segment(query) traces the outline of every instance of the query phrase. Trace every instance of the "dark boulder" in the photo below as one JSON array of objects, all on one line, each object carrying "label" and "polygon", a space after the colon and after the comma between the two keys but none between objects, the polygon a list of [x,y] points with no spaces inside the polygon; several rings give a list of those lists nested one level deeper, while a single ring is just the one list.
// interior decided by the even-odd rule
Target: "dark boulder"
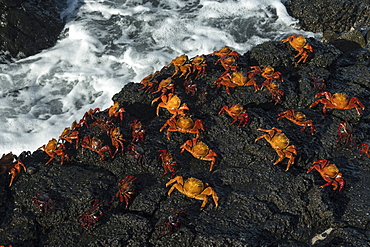
[{"label": "dark boulder", "polygon": [[[184,77],[174,76],[175,91],[189,107],[192,118],[202,120],[206,130],[201,139],[219,156],[213,172],[209,171],[210,162],[197,159],[187,152],[180,153],[180,146],[195,135],[189,133],[171,132],[171,140],[167,139],[165,131],[158,131],[171,116],[163,107],[156,116],[157,101],[152,105],[152,100],[160,95],[139,90],[143,85],[129,82],[113,98],[113,102],[119,102],[126,111],[123,121],[108,115],[108,110],[103,110],[86,117],[89,129],[85,125],[77,128],[81,137],[89,135],[101,138],[107,146],[112,144],[106,132],[110,125],[120,126],[125,139],[125,153],[118,152],[115,158],[110,158],[108,152],[103,162],[99,154],[88,149],[81,153],[81,146],[77,150],[74,144],[65,143],[70,158],[62,166],[58,156],[50,164],[44,165],[49,158],[41,149],[30,154],[24,153],[21,158],[30,172],[20,174],[12,187],[8,188],[9,174],[0,175],[0,193],[3,198],[0,203],[0,244],[11,244],[17,246],[257,246],[366,246],[370,240],[370,218],[368,205],[370,194],[368,183],[370,177],[369,156],[359,156],[358,144],[369,142],[369,112],[370,100],[367,94],[370,88],[369,51],[363,48],[344,54],[334,46],[308,39],[314,50],[305,63],[297,64],[296,51],[287,44],[279,42],[269,42],[256,46],[237,60],[240,70],[246,73],[251,71],[250,66],[270,65],[283,74],[284,81],[280,83],[280,89],[286,93],[281,102],[271,101],[272,96],[266,88],[255,92],[253,86],[230,88],[230,94],[226,93],[224,85],[217,90],[214,81],[224,73],[224,68],[218,63],[216,55],[207,55],[206,77],[196,78],[190,76],[199,88],[194,96],[185,92]],[[219,207],[216,208],[211,196],[204,210],[200,210],[201,201],[186,196],[175,190],[169,197],[165,185],[170,180],[170,173],[162,176],[163,170],[158,151],[166,149],[171,153],[178,164],[176,176],[195,177],[209,184],[219,196]],[[357,115],[356,110],[329,109],[324,115],[321,104],[309,109],[318,90],[312,79],[315,75],[323,78],[327,91],[347,93],[351,97],[357,97],[366,107],[361,116]],[[287,158],[275,166],[271,164],[279,158],[273,148],[263,139],[255,142],[256,138],[265,134],[257,128],[267,129],[280,128],[297,148],[298,155],[294,164],[286,172]],[[342,191],[333,191],[331,186],[320,188],[325,182],[316,170],[306,173],[315,160],[327,159],[337,165],[347,184]],[[138,160],[128,151],[131,138],[130,122],[140,119],[146,131],[146,139],[141,145],[146,159]],[[302,127],[285,119],[277,120],[278,113],[291,109],[302,112],[316,124],[316,132],[311,136],[309,129],[301,131]],[[78,227],[83,223],[76,219],[91,207],[92,199],[106,202],[101,209],[104,214],[88,231]],[[249,123],[244,127],[230,124],[232,120],[226,113],[218,114],[220,108],[231,103],[240,103],[249,115]],[[125,203],[114,199],[118,189],[117,182],[127,176],[136,176],[135,188],[126,210]],[[41,189],[58,205],[59,210],[42,213],[31,199]],[[353,127],[353,143],[337,143],[337,129],[341,121],[348,121]],[[152,77],[152,81],[161,81],[173,75],[173,65],[164,68]],[[257,75],[258,85],[265,80]],[[100,217],[99,209],[91,215]],[[100,126],[91,124],[98,119]]]},{"label": "dark boulder", "polygon": [[290,15],[299,20],[299,24],[302,29],[314,32],[322,32],[326,31],[343,32],[348,31],[353,27],[370,27],[370,0],[334,0],[336,1],[328,0],[286,0],[284,3]]},{"label": "dark boulder", "polygon": [[42,50],[51,47],[56,43],[57,39],[65,24],[60,15],[60,9],[59,11],[54,0],[26,0],[19,0],[15,1],[11,0],[0,0],[0,62],[4,63],[36,54]]}]

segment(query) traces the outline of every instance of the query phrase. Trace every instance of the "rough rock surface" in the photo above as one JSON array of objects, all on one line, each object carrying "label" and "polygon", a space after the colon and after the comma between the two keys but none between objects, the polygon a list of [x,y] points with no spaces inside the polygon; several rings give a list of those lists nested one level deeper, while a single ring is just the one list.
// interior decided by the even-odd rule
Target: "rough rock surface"
[{"label": "rough rock surface", "polygon": [[5,63],[15,59],[23,58],[37,53],[44,49],[51,47],[56,43],[58,37],[64,26],[64,21],[62,20],[58,11],[54,0],[0,0],[0,63]]},{"label": "rough rock surface", "polygon": [[[105,130],[91,123],[98,119],[112,121],[113,125],[120,126],[125,138],[125,154],[118,153],[114,159],[105,151],[105,161],[100,161],[101,155],[88,149],[81,155],[81,147],[75,149],[75,144],[65,143],[70,159],[61,165],[59,156],[47,165],[48,157],[44,151],[24,152],[20,158],[28,169],[27,173],[22,171],[12,186],[8,187],[9,175],[4,173],[0,177],[0,244],[19,246],[311,246],[366,246],[370,243],[369,185],[370,175],[369,156],[359,156],[358,145],[369,141],[370,125],[369,112],[370,66],[370,51],[364,48],[345,53],[331,45],[310,38],[309,42],[314,50],[306,63],[297,64],[296,51],[286,43],[276,42],[267,42],[257,46],[240,57],[237,61],[240,70],[247,74],[252,66],[270,65],[282,74],[284,80],[279,86],[285,93],[284,99],[276,104],[267,88],[254,92],[253,86],[230,88],[230,95],[225,92],[225,87],[221,86],[217,92],[214,81],[225,71],[214,55],[206,55],[207,72],[205,77],[194,79],[194,73],[190,76],[198,86],[198,90],[194,96],[185,92],[183,76],[174,75],[175,91],[188,106],[192,117],[203,121],[206,131],[201,138],[218,156],[214,171],[209,171],[210,162],[197,159],[187,152],[180,153],[180,146],[195,135],[189,133],[171,132],[171,139],[167,140],[165,131],[158,131],[172,115],[165,109],[160,108],[158,117],[155,112],[158,102],[151,103],[160,93],[146,93],[141,84],[129,83],[113,97],[113,102],[119,102],[126,110],[123,122],[117,117],[108,117],[106,109],[85,117],[90,128],[83,126],[77,128],[81,136],[98,136],[107,145],[111,144]],[[177,174],[185,178],[195,177],[209,184],[219,196],[219,207],[216,208],[211,196],[204,210],[200,210],[201,201],[186,196],[175,190],[169,197],[165,185],[170,180],[170,173],[162,176],[163,170],[158,151],[165,149],[172,153],[178,165]],[[322,76],[329,92],[345,92],[351,97],[357,97],[366,107],[361,116],[357,115],[356,110],[329,109],[325,115],[322,111],[322,104],[309,108],[318,92],[312,80],[314,76]],[[273,166],[278,157],[273,148],[263,139],[255,142],[256,138],[265,133],[257,128],[269,129],[273,127],[280,128],[297,148],[298,156],[289,170],[285,171],[287,158]],[[327,159],[336,164],[346,181],[345,188],[340,192],[332,190],[332,186],[320,188],[325,182],[316,170],[306,173],[314,161]],[[129,125],[132,120],[140,120],[146,132],[146,140],[141,144],[147,161],[141,164],[128,152],[131,136]],[[317,131],[311,136],[309,128],[301,132],[301,127],[285,119],[277,120],[278,113],[292,109],[303,112],[314,122]],[[102,209],[104,216],[87,231],[80,227],[83,222],[76,220],[91,207],[92,198],[106,203]],[[240,103],[249,115],[249,123],[244,127],[238,127],[226,113],[218,114],[220,108],[231,103]],[[126,210],[125,203],[114,199],[118,189],[117,183],[127,176],[136,176],[135,191]],[[42,213],[31,199],[37,191],[45,191],[60,209]],[[354,144],[337,143],[337,128],[341,121],[347,121],[352,125]],[[175,211],[184,211],[179,218],[181,225],[162,237],[160,225]],[[163,69],[152,78],[160,82],[173,74],[175,68],[171,65]],[[258,84],[265,80],[257,75]]]},{"label": "rough rock surface", "polygon": [[302,29],[314,32],[320,32],[329,31],[342,32],[349,31],[351,27],[365,27],[369,28],[370,24],[370,0],[294,0],[286,0],[284,3],[290,15],[298,19]]}]

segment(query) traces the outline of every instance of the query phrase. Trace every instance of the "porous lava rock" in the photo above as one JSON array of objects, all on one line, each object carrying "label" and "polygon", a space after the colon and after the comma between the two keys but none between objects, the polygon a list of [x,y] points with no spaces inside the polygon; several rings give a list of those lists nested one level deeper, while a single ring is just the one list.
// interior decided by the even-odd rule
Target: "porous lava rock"
[{"label": "porous lava rock", "polygon": [[305,30],[316,32],[332,31],[337,32],[343,32],[348,31],[353,27],[370,27],[370,0],[294,0],[288,0],[283,2],[290,15],[299,20],[300,27]]},{"label": "porous lava rock", "polygon": [[16,59],[23,58],[37,53],[44,49],[51,47],[56,43],[57,39],[65,24],[60,15],[60,10],[57,9],[57,5],[54,0],[0,0],[0,63],[6,63]]},{"label": "porous lava rock", "polygon": [[[252,66],[270,65],[282,74],[284,81],[279,84],[285,95],[281,102],[271,101],[272,96],[266,88],[255,92],[253,86],[230,88],[230,94],[226,93],[224,85],[217,90],[214,81],[225,72],[216,55],[206,55],[206,75],[197,79],[192,73],[189,78],[198,86],[195,95],[187,94],[184,85],[185,79],[178,74],[173,77],[175,92],[188,105],[191,118],[202,120],[206,130],[200,138],[218,155],[214,171],[209,171],[210,162],[194,158],[188,151],[180,153],[180,146],[195,135],[189,133],[171,132],[171,140],[167,139],[165,131],[158,131],[172,115],[165,109],[160,107],[158,117],[156,111],[159,101],[152,103],[161,93],[145,92],[142,84],[129,82],[113,97],[112,102],[118,102],[125,110],[123,122],[117,117],[109,117],[107,108],[86,116],[87,125],[76,128],[81,136],[98,136],[107,145],[112,145],[105,129],[91,123],[97,120],[101,123],[120,127],[126,140],[124,155],[120,152],[112,159],[106,151],[103,162],[99,153],[86,149],[82,155],[80,146],[77,150],[74,144],[65,143],[70,160],[61,165],[59,155],[46,166],[49,157],[41,150],[22,153],[20,158],[27,167],[29,172],[22,172],[9,189],[9,174],[1,174],[0,187],[1,200],[0,209],[0,244],[19,246],[309,246],[365,246],[370,242],[369,187],[370,174],[369,157],[359,155],[358,145],[369,141],[370,122],[369,115],[370,100],[368,94],[370,87],[369,51],[363,48],[345,54],[333,46],[310,38],[309,42],[314,50],[305,63],[297,64],[296,51],[286,43],[272,41],[258,45],[238,58],[238,70],[248,73]],[[178,164],[176,175],[186,178],[195,177],[210,185],[220,197],[217,209],[211,197],[204,209],[200,210],[201,201],[186,196],[175,190],[169,197],[165,185],[170,180],[170,174],[163,175],[163,167],[159,158],[160,150],[169,150]],[[325,115],[322,111],[322,104],[309,108],[318,92],[312,79],[315,75],[323,78],[327,91],[347,93],[351,97],[357,97],[366,107],[361,116],[357,115],[356,110],[329,109]],[[269,143],[263,139],[255,142],[256,138],[265,133],[257,129],[270,129],[274,127],[282,129],[292,144],[297,147],[298,155],[294,164],[286,172],[287,158],[274,166],[278,156]],[[306,173],[315,160],[327,159],[337,165],[347,184],[342,191],[333,191],[331,186],[320,188],[325,182],[316,170]],[[137,160],[128,150],[131,139],[130,122],[140,119],[146,132],[146,139],[141,145],[145,159]],[[314,134],[285,119],[276,120],[279,113],[291,109],[302,112],[313,121],[317,129]],[[102,209],[104,216],[87,231],[77,219],[91,207],[92,199],[106,202]],[[238,127],[226,113],[218,114],[222,106],[239,102],[249,115],[249,123],[244,127]],[[128,176],[136,176],[135,189],[127,208],[115,196],[118,190],[118,182]],[[31,200],[37,191],[45,191],[60,209],[43,213]],[[353,126],[353,143],[337,144],[337,128],[341,121],[347,121]],[[153,76],[152,81],[161,81],[173,75],[174,66],[166,66]],[[173,221],[174,212],[183,212],[181,216],[171,232],[164,231],[163,223]],[[256,76],[260,85],[264,78]]]}]

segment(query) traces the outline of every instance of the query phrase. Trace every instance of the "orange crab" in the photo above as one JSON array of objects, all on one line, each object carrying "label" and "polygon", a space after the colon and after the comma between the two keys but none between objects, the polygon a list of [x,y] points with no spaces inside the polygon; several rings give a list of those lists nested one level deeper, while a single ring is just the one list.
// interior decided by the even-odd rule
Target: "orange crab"
[{"label": "orange crab", "polygon": [[113,104],[112,106],[108,108],[108,113],[109,117],[115,116],[113,117],[119,117],[121,122],[124,118],[124,113],[126,112],[124,108],[119,106],[121,105],[117,102],[114,102],[114,106]]},{"label": "orange crab", "polygon": [[353,97],[349,99],[346,93],[336,93],[332,95],[330,92],[326,91],[320,93],[315,95],[315,98],[323,96],[326,98],[321,98],[316,100],[315,102],[310,105],[310,109],[320,103],[324,104],[323,105],[323,109],[322,110],[324,114],[327,112],[327,108],[330,109],[350,109],[355,108],[359,117],[361,114],[360,107],[363,111],[366,107],[361,103],[357,97]]},{"label": "orange crab", "polygon": [[260,128],[256,130],[262,131],[267,133],[255,139],[255,142],[263,138],[265,138],[275,150],[278,155],[279,155],[279,159],[275,161],[274,165],[282,161],[285,157],[289,159],[287,166],[285,171],[288,171],[291,165],[294,164],[295,158],[297,155],[296,146],[292,145],[288,145],[291,143],[287,137],[282,131],[283,130],[273,127],[272,129],[268,130]]},{"label": "orange crab", "polygon": [[59,139],[62,140],[66,141],[72,144],[73,140],[76,140],[76,149],[78,149],[79,139],[79,131],[75,130],[75,129],[78,125],[76,121],[75,120],[72,124],[71,128],[65,128],[61,135],[60,135]]},{"label": "orange crab", "polygon": [[14,180],[18,175],[21,171],[23,169],[26,173],[26,168],[24,164],[18,158],[18,157],[11,152],[5,155],[4,153],[0,159],[0,174],[2,174],[6,172],[10,172],[8,173],[11,174],[10,182],[9,183],[9,187],[12,185]]},{"label": "orange crab", "polygon": [[298,54],[294,57],[298,57],[301,56],[297,63],[299,63],[302,61],[303,63],[306,62],[307,58],[308,58],[309,54],[313,52],[313,49],[311,45],[307,43],[306,39],[301,35],[295,35],[297,34],[290,36],[287,38],[282,40],[283,43],[288,42],[294,49],[298,51]]},{"label": "orange crab", "polygon": [[207,196],[212,196],[216,209],[218,206],[218,196],[211,186],[210,188],[209,183],[205,183],[200,180],[196,178],[191,177],[189,178],[184,182],[182,176],[176,176],[176,177],[172,179],[168,182],[166,183],[166,187],[167,187],[172,184],[173,184],[169,191],[168,192],[168,196],[170,196],[174,189],[176,189],[181,193],[191,198],[197,199],[198,200],[202,200],[203,202],[200,209],[202,210],[205,206],[207,204],[208,200]]},{"label": "orange crab", "polygon": [[175,166],[178,166],[178,164],[173,158],[172,154],[170,153],[166,150],[158,150],[159,152],[163,152],[158,156],[161,160],[163,165],[164,173],[161,174],[161,176],[163,176],[167,174],[167,172],[171,172],[171,178],[173,178],[176,173]]},{"label": "orange crab", "polygon": [[173,77],[179,73],[179,72],[183,72],[182,73],[179,77],[181,77],[188,74],[189,73],[191,73],[191,67],[192,65],[186,62],[189,62],[188,56],[184,54],[182,55],[181,55],[172,60],[166,67],[168,67],[172,65],[174,66],[174,72],[172,76],[170,77]]},{"label": "orange crab", "polygon": [[275,105],[279,102],[281,101],[285,94],[283,90],[279,89],[280,85],[276,81],[272,81],[270,84],[266,85],[265,85],[269,91],[273,96],[270,101],[270,102],[275,101]]},{"label": "orange crab", "polygon": [[333,190],[336,190],[341,191],[345,185],[345,181],[341,173],[339,173],[339,170],[335,164],[330,164],[330,161],[329,161],[325,159],[321,160],[318,160],[313,162],[313,166],[307,170],[307,174],[308,173],[314,169],[316,169],[327,183],[319,187],[325,187],[329,185],[333,185],[334,186]]},{"label": "orange crab", "polygon": [[49,154],[50,159],[46,162],[46,165],[50,163],[55,157],[55,155],[57,155],[61,156],[61,164],[65,163],[64,162],[64,159],[69,160],[69,158],[68,154],[65,153],[66,148],[64,144],[58,142],[56,139],[52,138],[53,139],[49,140],[48,144],[41,146],[36,150],[43,149],[48,156]]},{"label": "orange crab", "polygon": [[[181,105],[181,100],[178,95],[173,95],[175,94],[169,93],[171,94],[159,96],[161,97],[159,98],[163,101],[162,102],[158,104],[156,111],[157,116],[159,116],[159,109],[162,108],[166,108],[171,114],[176,115],[185,115],[185,111],[189,110],[188,106],[185,103]],[[152,103],[153,103],[157,100],[153,100]]]},{"label": "orange crab", "polygon": [[161,96],[158,97],[159,98],[154,99],[155,101],[159,99],[162,95],[165,95],[169,89],[173,95],[175,89],[174,84],[171,77],[167,77],[169,78],[163,80],[158,84],[158,88],[157,90],[152,92],[152,94],[159,92],[162,92]]},{"label": "orange crab", "polygon": [[245,110],[244,111],[243,106],[238,103],[234,103],[222,107],[218,113],[219,114],[224,113],[222,112],[227,112],[229,115],[231,117],[235,120],[233,121],[232,121],[230,125],[234,124],[235,122],[239,120],[239,122],[238,127],[242,126],[243,127],[247,124],[249,120],[249,116]]},{"label": "orange crab", "polygon": [[119,127],[115,127],[111,129],[109,133],[111,140],[112,144],[116,149],[112,157],[115,157],[119,149],[120,148],[121,148],[121,152],[123,156],[124,154],[124,143],[122,143],[126,141],[123,135],[121,132],[121,128]]},{"label": "orange crab", "polygon": [[94,136],[95,137],[90,138],[90,136],[85,136],[81,143],[82,151],[82,156],[84,153],[84,149],[86,148],[90,149],[95,152],[99,154],[101,157],[100,161],[103,161],[105,157],[104,153],[103,152],[108,150],[112,158],[113,156],[110,146],[106,145],[103,146],[103,141],[98,138]]},{"label": "orange crab", "polygon": [[143,78],[140,82],[143,86],[137,90],[141,90],[145,89],[145,92],[149,92],[154,90],[153,89],[158,83],[158,81],[152,79],[156,78],[155,77],[159,72],[160,71],[156,71],[156,72],[147,76]]},{"label": "orange crab", "polygon": [[215,83],[217,83],[217,89],[221,87],[221,85],[223,85],[227,88],[226,89],[227,94],[230,94],[230,90],[229,89],[230,87],[234,87],[247,86],[254,85],[255,91],[258,87],[256,83],[256,80],[248,80],[247,82],[247,78],[244,76],[243,72],[239,71],[240,72],[233,72],[232,74],[228,73],[224,73],[222,76],[215,80]]},{"label": "orange crab", "polygon": [[161,127],[160,131],[162,131],[168,126],[170,127],[166,130],[166,134],[169,141],[170,139],[170,132],[179,131],[177,132],[186,133],[192,133],[196,134],[196,138],[199,138],[200,134],[200,130],[205,131],[204,125],[203,125],[202,121],[198,119],[199,120],[193,121],[190,117],[186,116],[174,116],[165,122],[165,124]]},{"label": "orange crab", "polygon": [[233,56],[236,58],[239,58],[240,56],[241,55],[237,52],[232,50],[229,46],[226,46],[224,47],[219,50],[212,53],[211,55],[216,55],[220,58],[226,56],[226,55]]},{"label": "orange crab", "polygon": [[192,154],[195,158],[202,160],[211,161],[210,167],[209,171],[212,171],[215,164],[217,155],[214,151],[210,150],[208,146],[203,142],[196,138],[187,141],[182,145],[180,146],[181,152],[182,153],[186,150]]},{"label": "orange crab", "polygon": [[[206,65],[206,60],[204,55],[200,55],[192,59],[191,63],[192,65],[192,73],[195,73],[197,71],[195,78],[202,77],[205,75],[206,69],[207,63]],[[185,77],[186,78],[187,78],[189,74]]]},{"label": "orange crab", "polygon": [[360,153],[360,155],[361,157],[364,152],[370,159],[370,148],[368,143],[364,143],[360,145],[356,148],[360,149],[359,151]]},{"label": "orange crab", "polygon": [[285,118],[289,120],[298,125],[302,126],[304,127],[300,130],[303,131],[308,127],[310,127],[310,133],[313,135],[316,130],[312,120],[306,120],[306,115],[301,112],[296,112],[293,110],[288,110],[278,114],[279,117],[276,119],[279,120]]},{"label": "orange crab", "polygon": [[258,66],[251,66],[250,68],[254,70],[248,72],[248,78],[252,78],[257,74],[261,75],[262,77],[266,79],[262,84],[262,86],[266,86],[270,84],[273,80],[273,79],[277,79],[283,82],[284,80],[280,72],[275,72],[275,69],[269,65],[267,66],[263,66],[265,67],[261,68]]}]

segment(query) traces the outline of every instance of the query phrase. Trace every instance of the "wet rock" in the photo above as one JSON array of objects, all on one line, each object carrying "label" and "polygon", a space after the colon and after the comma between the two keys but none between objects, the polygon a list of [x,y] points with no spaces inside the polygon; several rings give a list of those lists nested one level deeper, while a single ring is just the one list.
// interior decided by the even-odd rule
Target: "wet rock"
[{"label": "wet rock", "polygon": [[0,0],[0,62],[4,63],[21,58],[36,54],[42,50],[53,46],[56,42],[60,33],[64,26],[64,21],[61,19],[60,12],[57,8],[54,0],[37,1],[37,0],[28,1],[20,0],[15,1],[5,0]]},{"label": "wet rock", "polygon": [[[284,81],[277,80],[285,94],[281,101],[276,101],[265,84],[262,90],[255,91],[253,86],[230,87],[230,95],[226,91],[224,85],[216,86],[215,82],[226,70],[217,61],[217,55],[206,55],[207,68],[205,77],[195,78],[195,73],[189,76],[198,87],[194,95],[186,92],[185,78],[174,74],[175,93],[187,104],[192,118],[202,120],[206,130],[200,137],[218,156],[214,170],[210,172],[210,161],[196,159],[187,151],[181,152],[180,146],[195,135],[191,133],[171,132],[170,141],[166,135],[166,129],[159,130],[172,115],[163,107],[155,114],[160,100],[153,102],[162,92],[152,94],[150,88],[141,89],[143,84],[128,82],[113,98],[112,102],[118,102],[126,111],[123,121],[114,116],[108,117],[108,109],[86,116],[86,124],[76,128],[81,138],[85,136],[96,136],[115,150],[108,135],[111,126],[120,126],[124,139],[125,153],[119,152],[113,159],[106,150],[103,162],[100,154],[90,149],[75,148],[75,143],[65,143],[69,159],[62,164],[58,155],[50,164],[44,165],[49,158],[42,149],[21,157],[26,167],[37,167],[34,173],[21,173],[12,186],[8,187],[8,174],[1,174],[0,193],[3,199],[0,203],[0,244],[33,245],[105,246],[307,246],[348,245],[365,246],[369,241],[369,226],[370,216],[367,212],[370,190],[368,183],[370,174],[369,159],[365,153],[361,158],[357,145],[368,142],[369,124],[369,51],[363,48],[344,53],[334,46],[312,39],[307,39],[314,49],[306,63],[297,63],[296,52],[288,43],[268,42],[255,47],[237,59],[238,67],[246,76],[253,66],[273,65],[276,72],[281,72]],[[176,174],[185,178],[196,177],[212,187],[219,197],[218,209],[210,196],[204,210],[200,209],[201,201],[188,197],[176,190],[168,197],[165,185],[170,179],[170,173],[163,175],[164,169],[158,156],[163,149],[172,153],[177,163]],[[328,109],[325,115],[322,111],[322,104],[309,108],[319,90],[312,81],[315,76],[322,78],[327,91],[347,93],[349,97],[356,97],[366,106],[360,117],[353,109]],[[287,158],[273,166],[278,157],[277,153],[265,139],[255,140],[266,132],[257,129],[270,129],[274,127],[282,129],[290,141],[290,145],[296,145],[298,154],[292,167],[287,172]],[[327,159],[337,165],[347,184],[342,191],[333,191],[331,186],[319,188],[326,183],[316,170],[306,173],[315,160]],[[286,119],[276,120],[279,113],[291,109],[302,112],[317,126],[314,134]],[[244,127],[239,127],[227,113],[218,114],[221,108],[232,103],[240,103],[249,115],[249,123]],[[54,212],[41,212],[31,199],[39,189],[45,191],[60,209]],[[116,197],[118,182],[127,176],[137,176],[128,201],[128,207]],[[134,120],[140,120],[146,132],[146,139],[141,143],[135,143],[143,149],[130,149],[131,139],[130,123]],[[90,214],[99,218],[89,229],[79,228],[83,223],[77,219],[91,208],[93,198],[105,202],[103,206]],[[355,143],[339,144],[337,138],[338,126],[341,121],[348,121],[353,127],[353,139]],[[171,65],[153,76],[153,83],[159,82],[173,75],[175,68]],[[160,227],[164,222],[172,220],[171,215],[174,211],[183,211],[184,215],[174,224],[167,224],[167,228]],[[254,75],[260,87],[265,79],[259,75]]]},{"label": "wet rock", "polygon": [[302,29],[314,32],[322,32],[326,31],[343,32],[348,31],[353,27],[368,27],[370,23],[370,17],[368,13],[370,12],[370,1],[356,0],[344,0],[346,1],[338,0],[333,1],[329,0],[289,0],[284,2],[288,12],[292,16],[298,19]]}]

